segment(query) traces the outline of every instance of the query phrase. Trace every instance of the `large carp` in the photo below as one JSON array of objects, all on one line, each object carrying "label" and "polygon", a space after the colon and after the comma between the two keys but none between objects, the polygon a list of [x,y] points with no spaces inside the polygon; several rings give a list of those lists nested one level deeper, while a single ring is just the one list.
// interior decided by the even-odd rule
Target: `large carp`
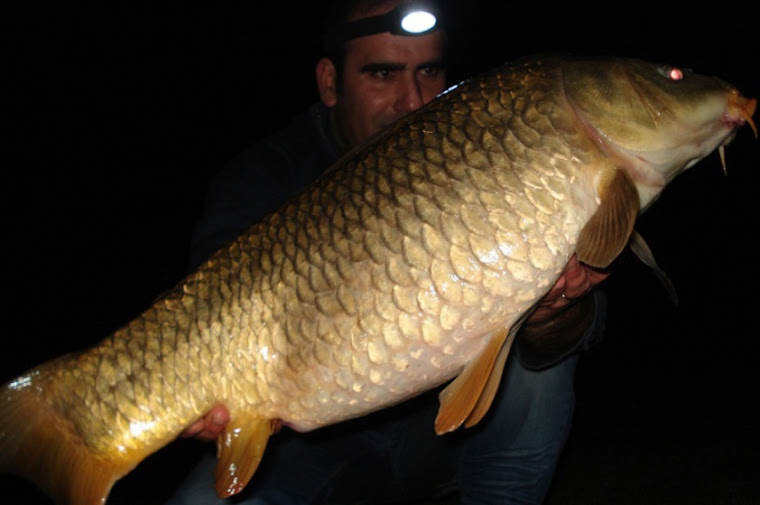
[{"label": "large carp", "polygon": [[87,351],[54,358],[4,385],[0,402],[0,468],[29,478],[61,504],[90,505],[104,503],[113,483],[218,403],[228,406],[232,419],[221,438],[216,490],[225,497],[241,490],[254,472],[276,422],[304,432],[398,403],[453,378],[443,392],[435,429],[440,433],[476,423],[487,412],[519,324],[554,283],[573,254],[592,266],[606,267],[628,243],[636,218],[676,175],[729,142],[754,113],[756,102],[721,80],[675,68],[629,59],[575,59],[547,56],[526,59],[466,81],[400,121],[342,160],[314,184],[224,248],[135,319]]}]

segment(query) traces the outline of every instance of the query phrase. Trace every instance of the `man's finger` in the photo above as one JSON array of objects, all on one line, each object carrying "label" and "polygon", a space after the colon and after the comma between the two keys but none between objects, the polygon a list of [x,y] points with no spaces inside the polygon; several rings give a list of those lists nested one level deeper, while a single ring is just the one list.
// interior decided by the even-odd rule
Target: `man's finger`
[{"label": "man's finger", "polygon": [[194,437],[201,433],[205,426],[205,419],[203,418],[196,421],[182,432],[180,436],[183,438],[189,438]]},{"label": "man's finger", "polygon": [[213,441],[222,433],[229,420],[229,412],[223,405],[216,405],[202,418],[198,420],[182,432],[181,438],[195,438],[205,441]]}]

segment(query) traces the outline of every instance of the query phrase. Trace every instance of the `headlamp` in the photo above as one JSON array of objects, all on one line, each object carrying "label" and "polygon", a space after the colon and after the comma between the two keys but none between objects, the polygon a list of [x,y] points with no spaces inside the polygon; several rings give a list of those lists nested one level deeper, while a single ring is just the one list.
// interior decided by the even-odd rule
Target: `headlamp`
[{"label": "headlamp", "polygon": [[387,13],[344,23],[330,29],[326,35],[325,45],[328,51],[335,49],[347,41],[360,37],[375,34],[388,32],[395,35],[412,36],[424,35],[433,31],[439,26],[439,11],[431,1],[402,3]]}]

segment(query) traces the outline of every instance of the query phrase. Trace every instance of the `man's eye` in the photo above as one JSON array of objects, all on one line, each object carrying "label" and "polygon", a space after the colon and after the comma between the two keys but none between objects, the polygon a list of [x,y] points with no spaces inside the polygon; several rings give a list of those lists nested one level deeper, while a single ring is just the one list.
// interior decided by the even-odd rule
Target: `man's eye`
[{"label": "man's eye", "polygon": [[440,73],[441,69],[440,67],[436,66],[425,66],[420,69],[420,73],[425,76],[430,77],[435,77]]},{"label": "man's eye", "polygon": [[373,72],[373,76],[380,78],[385,79],[391,76],[392,70],[390,69],[384,68],[386,69],[378,69]]}]

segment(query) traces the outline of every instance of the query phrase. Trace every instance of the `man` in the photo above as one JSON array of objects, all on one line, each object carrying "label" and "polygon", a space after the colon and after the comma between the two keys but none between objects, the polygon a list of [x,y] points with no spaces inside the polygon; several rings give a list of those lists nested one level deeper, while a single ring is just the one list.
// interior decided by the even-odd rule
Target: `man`
[{"label": "man", "polygon": [[[574,259],[522,329],[516,355],[508,363],[499,393],[487,417],[477,427],[440,437],[434,435],[433,424],[437,408],[436,391],[386,411],[303,435],[284,431],[271,438],[262,464],[240,499],[247,504],[309,504],[373,498],[378,500],[421,499],[457,488],[461,503],[542,503],[568,433],[574,405],[573,378],[580,350],[596,337],[601,328],[601,298],[587,295],[589,290],[607,276],[586,268]],[[440,29],[416,36],[390,33],[386,28],[375,34],[365,26],[382,24],[383,16],[397,7],[400,0],[353,0],[328,19],[326,56],[316,64],[316,79],[321,102],[312,106],[286,129],[259,142],[232,161],[210,186],[205,213],[194,235],[191,256],[192,267],[319,176],[337,158],[409,112],[416,110],[445,89],[444,35]],[[215,498],[211,478],[213,457],[200,465],[170,502],[177,505],[226,503]],[[226,410],[220,405],[184,433],[208,441],[216,438],[229,418]],[[543,355],[535,339],[549,335],[566,340],[559,350]]]}]

